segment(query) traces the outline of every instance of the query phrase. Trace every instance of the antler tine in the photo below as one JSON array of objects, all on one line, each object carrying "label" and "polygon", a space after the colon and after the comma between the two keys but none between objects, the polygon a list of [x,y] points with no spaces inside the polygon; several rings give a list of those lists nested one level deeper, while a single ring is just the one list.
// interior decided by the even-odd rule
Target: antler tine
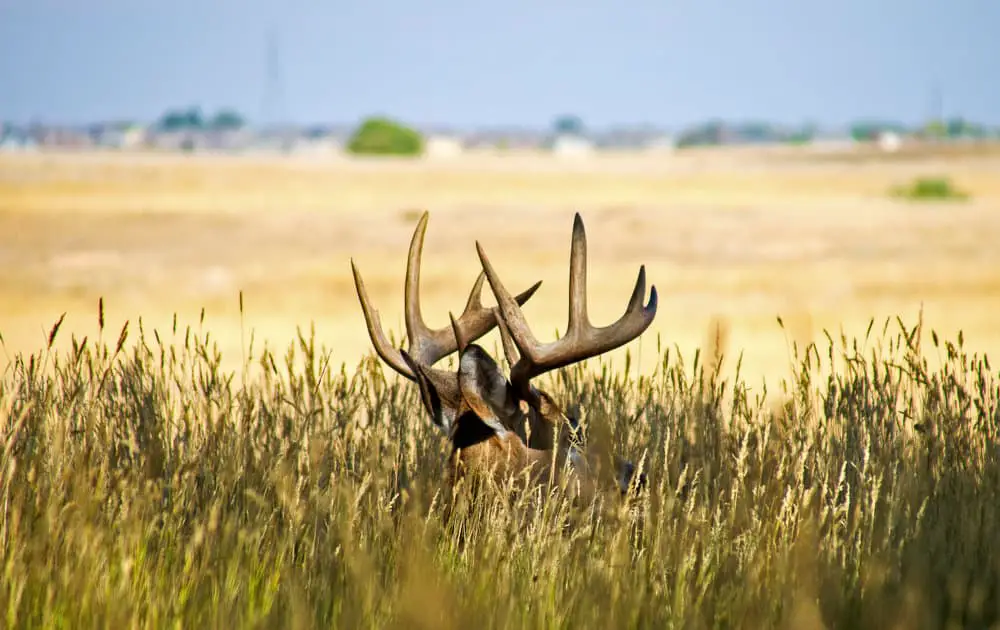
[{"label": "antler tine", "polygon": [[[464,309],[457,321],[462,325],[463,330],[468,337],[468,343],[471,343],[489,332],[498,322],[496,308],[485,308],[482,304],[481,295],[486,276],[485,272],[481,271],[477,278]],[[513,299],[519,304],[523,304],[534,294],[541,285],[540,280]]]},{"label": "antler tine", "polygon": [[572,334],[589,326],[587,307],[587,246],[585,230],[580,213],[575,213],[571,244],[569,287],[569,310],[567,332],[567,336]]},{"label": "antler tine", "polygon": [[[408,352],[413,358],[428,366],[459,349],[451,326],[431,330],[426,324],[421,313],[419,289],[422,250],[429,216],[429,212],[424,212],[415,230],[409,250],[404,294],[405,306],[405,319],[410,345]],[[466,343],[471,343],[491,330],[497,324],[492,310],[482,307],[481,294],[486,274],[480,273],[471,291],[464,310],[457,320],[466,336]],[[515,298],[521,305],[541,286],[540,281]]]},{"label": "antler tine", "polygon": [[[468,343],[472,343],[492,330],[498,323],[495,308],[487,308],[482,305],[481,296],[482,288],[487,275],[481,271],[471,292],[466,306],[462,313],[457,320],[466,336]],[[542,282],[538,281],[527,289],[513,298],[518,305],[523,305],[538,289]]]},{"label": "antler tine", "polygon": [[[409,248],[404,289],[404,317],[409,345],[407,353],[412,360],[428,368],[441,359],[461,348],[452,325],[433,330],[427,326],[422,315],[419,290],[422,250],[430,213],[424,211],[416,227]],[[359,271],[352,258],[351,262],[356,287],[370,337],[378,355],[395,370],[412,381],[417,377],[398,349],[393,347],[384,332],[377,309],[372,306]],[[465,337],[464,344],[470,343],[489,332],[498,322],[493,309],[482,306],[481,295],[486,273],[481,272],[473,286],[463,312],[457,321]],[[542,282],[538,282],[514,298],[517,304],[524,304],[537,290]]]},{"label": "antler tine", "polygon": [[511,382],[524,392],[529,391],[528,383],[530,379],[545,372],[593,357],[621,346],[637,337],[652,323],[657,307],[657,295],[655,287],[651,287],[649,302],[643,305],[646,284],[645,267],[641,265],[636,283],[624,314],[614,324],[599,328],[591,325],[587,314],[586,291],[586,238],[582,220],[578,213],[575,217],[571,249],[569,322],[566,334],[558,340],[543,344],[539,343],[532,333],[522,312],[500,280],[481,245],[477,241],[477,250],[485,273],[498,302],[501,326],[506,325],[514,344],[520,352],[520,357],[511,369]]},{"label": "antler tine", "polygon": [[417,378],[406,362],[399,350],[392,345],[384,332],[378,311],[372,305],[369,298],[362,278],[355,262],[351,258],[351,264],[356,288],[362,308],[370,338],[378,355],[398,373],[412,380]]},{"label": "antler tine", "polygon": [[481,270],[470,292],[465,308],[459,318],[466,317],[468,314],[473,312],[482,308],[482,304],[481,295],[483,286],[485,279],[485,275]]},{"label": "antler tine", "polygon": [[408,253],[404,289],[404,319],[410,345],[408,355],[428,366],[444,356],[434,356],[443,349],[427,347],[434,341],[433,333],[425,323],[421,311],[419,287],[422,251],[429,214],[426,210],[421,216],[412,237]]},{"label": "antler tine", "polygon": [[533,349],[539,346],[524,317],[523,313],[499,278],[481,244],[477,240],[476,245],[478,254],[485,274],[497,301],[500,318],[497,321],[503,321],[506,329],[521,355],[518,364],[527,356],[531,356]]},{"label": "antler tine", "polygon": [[519,356],[517,350],[510,333],[498,307],[494,307],[493,311],[497,320],[498,328],[501,338],[502,346],[509,369],[512,369],[517,362]]},{"label": "antler tine", "polygon": [[460,324],[455,318],[453,314],[449,311],[449,317],[450,323],[456,342],[458,351],[463,352],[469,343],[465,336]]}]

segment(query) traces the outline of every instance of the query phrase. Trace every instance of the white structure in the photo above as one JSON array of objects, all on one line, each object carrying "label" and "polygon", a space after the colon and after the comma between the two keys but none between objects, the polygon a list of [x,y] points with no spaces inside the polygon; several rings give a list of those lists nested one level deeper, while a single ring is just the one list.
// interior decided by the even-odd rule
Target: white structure
[{"label": "white structure", "polygon": [[893,153],[899,150],[902,144],[902,139],[899,133],[891,131],[886,131],[879,134],[877,140],[877,144],[882,151],[888,153]]},{"label": "white structure", "polygon": [[297,155],[301,155],[321,157],[328,156],[336,156],[344,153],[344,147],[341,141],[335,137],[328,135],[318,137],[297,139],[291,144],[290,151]]},{"label": "white structure", "polygon": [[552,144],[552,151],[557,157],[574,158],[578,158],[591,156],[594,152],[594,144],[588,139],[581,136],[569,134],[563,134],[556,136]]},{"label": "white structure", "polygon": [[445,135],[432,135],[425,140],[424,152],[427,157],[436,158],[452,158],[461,155],[464,151],[464,147],[462,141],[456,137]]},{"label": "white structure", "polygon": [[37,150],[37,144],[32,140],[25,138],[19,138],[12,135],[0,139],[0,152],[24,152]]}]

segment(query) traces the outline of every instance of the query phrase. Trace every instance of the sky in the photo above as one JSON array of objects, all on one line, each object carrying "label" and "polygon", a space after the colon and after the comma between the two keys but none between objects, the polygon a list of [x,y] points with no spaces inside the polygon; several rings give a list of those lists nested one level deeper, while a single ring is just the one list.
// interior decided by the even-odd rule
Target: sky
[{"label": "sky", "polygon": [[0,0],[0,121],[79,123],[113,119],[154,120],[168,107],[197,105],[209,112],[232,106],[258,122],[351,123],[377,113],[420,125],[483,126],[547,126],[559,114],[574,114],[588,126],[651,124],[671,128],[713,118],[841,125],[860,118],[889,119],[907,123],[924,121],[936,110],[992,125],[1000,121],[1000,0],[633,0],[505,0],[368,0],[364,2],[284,0],[233,0],[153,2],[145,0]]}]

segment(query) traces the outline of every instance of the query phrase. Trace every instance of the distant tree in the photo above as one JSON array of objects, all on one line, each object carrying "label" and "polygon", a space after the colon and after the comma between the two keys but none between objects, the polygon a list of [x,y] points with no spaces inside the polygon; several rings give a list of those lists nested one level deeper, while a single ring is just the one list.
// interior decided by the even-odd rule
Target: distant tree
[{"label": "distant tree", "polygon": [[582,135],[584,132],[584,125],[580,117],[573,115],[563,115],[556,118],[553,124],[553,129],[556,135]]},{"label": "distant tree", "polygon": [[169,110],[162,115],[157,125],[161,130],[170,132],[201,129],[206,125],[199,107],[191,107],[187,109],[173,109]]},{"label": "distant tree", "polygon": [[794,145],[809,144],[814,138],[814,134],[812,131],[805,129],[802,129],[791,132],[785,139],[785,143]]},{"label": "distant tree", "polygon": [[702,146],[720,145],[725,134],[725,126],[723,122],[719,120],[711,120],[683,130],[679,135],[676,143],[679,148]]},{"label": "distant tree", "polygon": [[925,137],[939,139],[945,137],[947,134],[947,130],[945,124],[939,120],[931,120],[924,125],[922,132]]},{"label": "distant tree", "polygon": [[950,118],[945,124],[946,132],[946,136],[953,138],[961,136],[965,134],[968,126],[965,120],[960,117]]},{"label": "distant tree", "polygon": [[819,125],[814,122],[808,122],[803,124],[789,133],[786,138],[786,142],[793,144],[807,144],[813,141],[818,134]]},{"label": "distant tree", "polygon": [[230,131],[242,129],[246,124],[244,117],[237,111],[230,109],[222,109],[213,117],[209,126],[214,130],[223,131]]},{"label": "distant tree", "polygon": [[421,155],[424,148],[424,139],[418,131],[393,120],[383,117],[373,117],[364,121],[354,132],[347,145],[347,150],[352,153],[362,155],[388,155],[411,156]]},{"label": "distant tree", "polygon": [[851,127],[851,134],[854,139],[860,141],[869,140],[873,140],[883,133],[887,132],[904,133],[908,131],[906,126],[897,122],[877,120],[856,121]]},{"label": "distant tree", "polygon": [[878,134],[879,128],[877,125],[867,122],[859,122],[852,124],[850,131],[852,138],[857,141],[867,141],[875,139],[876,135]]},{"label": "distant tree", "polygon": [[955,138],[961,137],[970,138],[983,138],[987,136],[987,131],[984,125],[972,122],[960,117],[955,117],[944,122],[945,133],[948,137]]}]

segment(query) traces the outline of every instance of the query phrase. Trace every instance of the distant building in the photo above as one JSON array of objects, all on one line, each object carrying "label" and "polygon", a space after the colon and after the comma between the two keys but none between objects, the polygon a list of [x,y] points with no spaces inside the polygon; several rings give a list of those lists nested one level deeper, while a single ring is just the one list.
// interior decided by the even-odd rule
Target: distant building
[{"label": "distant building", "polygon": [[595,151],[594,143],[588,138],[582,135],[572,134],[567,133],[558,135],[552,140],[551,150],[557,157],[566,158],[578,158],[591,156]]},{"label": "distant building", "polygon": [[[510,128],[502,129],[482,129],[469,132],[461,135],[461,139],[463,147],[463,152],[535,150],[545,145],[545,134],[530,129]],[[460,134],[449,134],[455,136]]]},{"label": "distant building", "polygon": [[108,148],[122,150],[130,150],[139,148],[146,143],[146,128],[138,124],[124,123],[101,123],[91,127],[90,136],[94,146],[102,148]]},{"label": "distant building", "polygon": [[189,152],[200,148],[199,139],[194,132],[185,130],[177,131],[167,131],[159,130],[152,134],[148,140],[148,145],[152,148],[165,151]]},{"label": "distant building", "polygon": [[36,145],[25,130],[19,128],[12,125],[0,124],[0,151],[11,152],[30,150],[36,148]]},{"label": "distant building", "polygon": [[32,140],[26,137],[13,134],[9,134],[0,138],[0,152],[17,152],[32,151],[37,149],[37,144]]},{"label": "distant building", "polygon": [[292,152],[299,155],[309,155],[318,157],[339,155],[343,153],[345,144],[343,139],[331,134],[317,135],[304,135],[296,139],[292,142],[291,149]]},{"label": "distant building", "polygon": [[883,152],[890,153],[896,152],[901,148],[903,141],[901,134],[890,130],[878,132],[875,139],[878,146]]},{"label": "distant building", "polygon": [[456,136],[440,134],[435,134],[427,137],[425,141],[424,152],[427,157],[436,158],[450,158],[460,156],[464,151],[464,145],[461,139]]}]

